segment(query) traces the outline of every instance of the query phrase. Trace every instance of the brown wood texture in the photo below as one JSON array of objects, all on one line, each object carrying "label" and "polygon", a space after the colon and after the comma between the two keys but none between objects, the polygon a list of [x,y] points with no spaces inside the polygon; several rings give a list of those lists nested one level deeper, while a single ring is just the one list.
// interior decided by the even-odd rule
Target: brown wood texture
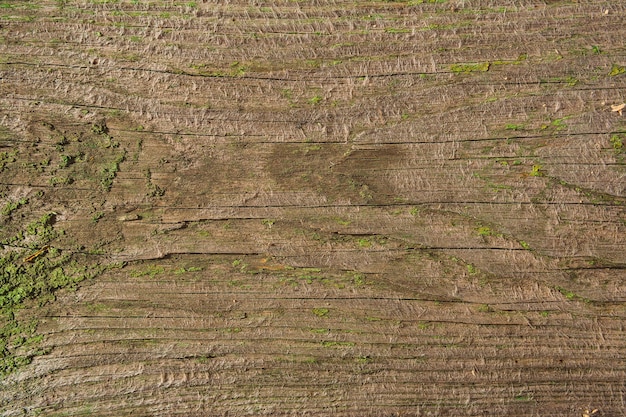
[{"label": "brown wood texture", "polygon": [[26,220],[54,210],[57,229],[65,231],[50,247],[73,253],[79,264],[119,265],[56,295],[56,300],[21,311],[21,317],[35,319],[45,353],[0,380],[0,411],[3,416],[237,416],[241,415],[436,416],[544,416],[626,416],[626,237],[626,117],[611,108],[626,101],[625,3],[598,1],[320,1],[35,0],[0,2],[0,149],[7,152],[0,174],[1,205],[26,196],[30,203],[2,221],[3,237],[19,230],[19,214]]}]

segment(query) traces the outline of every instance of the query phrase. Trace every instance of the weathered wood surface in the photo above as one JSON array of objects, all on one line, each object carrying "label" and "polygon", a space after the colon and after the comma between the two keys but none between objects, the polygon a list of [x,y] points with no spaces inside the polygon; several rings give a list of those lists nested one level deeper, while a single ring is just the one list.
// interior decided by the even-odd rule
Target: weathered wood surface
[{"label": "weathered wood surface", "polygon": [[[127,262],[28,314],[37,317],[48,353],[1,381],[0,405],[3,415],[376,415],[581,415],[589,409],[603,416],[624,415],[626,392],[624,320],[626,316],[626,187],[624,161],[626,122],[611,106],[625,102],[624,4],[593,1],[459,2],[294,2],[56,1],[13,2],[1,12],[0,115],[3,147],[21,152],[0,174],[4,201],[29,195],[33,218],[50,209],[58,213],[56,227],[66,231],[54,244],[101,263]],[[108,192],[98,186],[98,177],[122,150],[126,154]],[[58,135],[69,138],[62,152],[83,152],[75,164],[58,168]],[[35,169],[48,154],[53,163]],[[98,146],[112,138],[120,147]],[[93,126],[107,127],[104,138]]]}]

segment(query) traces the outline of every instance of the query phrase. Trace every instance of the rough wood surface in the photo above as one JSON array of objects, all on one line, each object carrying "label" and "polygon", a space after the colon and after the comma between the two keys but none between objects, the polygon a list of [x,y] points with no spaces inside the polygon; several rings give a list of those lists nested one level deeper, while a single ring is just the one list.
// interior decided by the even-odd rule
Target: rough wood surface
[{"label": "rough wood surface", "polygon": [[611,111],[626,100],[625,3],[597,1],[268,1],[34,0],[0,2],[0,204],[29,200],[2,218],[2,237],[19,232],[26,222],[55,211],[54,229],[65,231],[49,244],[84,265],[120,265],[19,313],[21,320],[36,319],[44,353],[0,380],[1,415],[195,416],[218,415],[436,415],[581,416],[597,408],[596,416],[626,416],[626,179],[626,123],[621,111]]}]

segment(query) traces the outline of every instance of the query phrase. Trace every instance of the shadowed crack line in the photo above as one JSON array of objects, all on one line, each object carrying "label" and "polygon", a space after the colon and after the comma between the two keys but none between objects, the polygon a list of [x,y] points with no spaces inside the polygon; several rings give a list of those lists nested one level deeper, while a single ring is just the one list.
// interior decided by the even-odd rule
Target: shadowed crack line
[{"label": "shadowed crack line", "polygon": [[[40,68],[51,67],[84,70],[98,70],[104,74],[108,74],[114,71],[145,72],[211,79],[221,80],[230,80],[234,79],[285,82],[306,82],[312,80],[351,80],[360,79],[365,77],[372,78],[415,77],[419,79],[425,76],[450,75],[457,75],[457,72],[451,70],[431,71],[415,71],[380,73],[361,73],[353,75],[337,75],[329,74],[319,75],[311,74],[307,69],[291,70],[295,72],[306,72],[306,76],[298,77],[257,76],[248,74],[235,75],[218,73],[193,73],[182,70],[129,67],[118,67],[113,70],[104,69],[97,66],[75,65],[54,63],[36,63],[24,61],[7,61],[1,65],[25,66]],[[558,85],[569,84],[568,80],[544,80],[540,79],[529,81],[508,81],[504,79],[490,83],[485,83],[479,80],[475,81],[461,78],[464,86],[490,86],[495,84],[515,86],[528,85],[541,85],[554,84]],[[613,90],[620,87],[613,85],[605,87],[584,87],[572,88],[572,91],[581,90]],[[449,67],[460,63],[439,63],[440,66]],[[507,62],[513,63],[517,61],[512,60]]]}]

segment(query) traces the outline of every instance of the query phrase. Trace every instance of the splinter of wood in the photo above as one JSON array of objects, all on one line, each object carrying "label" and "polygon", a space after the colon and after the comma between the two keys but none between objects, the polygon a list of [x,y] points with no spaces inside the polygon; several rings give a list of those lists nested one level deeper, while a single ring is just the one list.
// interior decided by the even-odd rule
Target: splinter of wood
[{"label": "splinter of wood", "polygon": [[22,260],[26,263],[30,263],[32,262],[40,256],[44,254],[50,247],[49,245],[45,245],[39,250],[33,254],[23,259],[25,260]]}]

